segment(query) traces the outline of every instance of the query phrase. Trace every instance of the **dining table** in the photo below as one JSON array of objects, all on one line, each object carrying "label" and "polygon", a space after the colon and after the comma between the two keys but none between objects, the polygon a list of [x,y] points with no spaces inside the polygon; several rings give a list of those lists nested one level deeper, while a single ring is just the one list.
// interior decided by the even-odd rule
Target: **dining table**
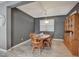
[{"label": "dining table", "polygon": [[45,41],[48,42],[48,39],[52,36],[48,34],[41,34],[43,35],[38,35],[40,39],[42,41],[41,45],[42,43],[44,48],[44,43]]},{"label": "dining table", "polygon": [[39,36],[41,40],[44,40],[50,37],[50,35],[46,34],[41,35]]},{"label": "dining table", "polygon": [[[51,39],[51,35],[49,34],[42,34],[44,33],[36,34],[35,33],[33,34],[34,33],[30,34],[32,45],[32,49],[34,52],[35,48],[36,48],[40,49],[46,47],[46,46],[51,47],[51,41],[52,43]],[[47,43],[46,44],[46,42],[47,42]]]}]

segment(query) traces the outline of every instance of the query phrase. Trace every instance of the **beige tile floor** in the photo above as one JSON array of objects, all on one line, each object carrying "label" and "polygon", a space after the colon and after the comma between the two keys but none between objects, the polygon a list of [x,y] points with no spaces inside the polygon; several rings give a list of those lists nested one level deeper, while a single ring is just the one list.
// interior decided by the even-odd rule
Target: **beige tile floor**
[{"label": "beige tile floor", "polygon": [[52,48],[45,47],[44,50],[43,48],[41,53],[39,53],[38,48],[33,54],[32,51],[31,42],[29,40],[27,43],[23,44],[22,45],[15,48],[13,48],[7,51],[9,52],[5,53],[7,54],[2,56],[13,57],[73,57],[73,56],[70,52],[66,47],[63,42],[64,41],[55,40],[51,41],[54,42],[52,44]]}]

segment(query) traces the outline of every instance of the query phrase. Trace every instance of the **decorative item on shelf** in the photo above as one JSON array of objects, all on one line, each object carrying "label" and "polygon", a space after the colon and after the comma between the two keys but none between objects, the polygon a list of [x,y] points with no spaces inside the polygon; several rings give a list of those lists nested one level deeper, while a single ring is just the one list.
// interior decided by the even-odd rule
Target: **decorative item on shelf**
[{"label": "decorative item on shelf", "polygon": [[73,11],[70,15],[70,16],[76,13],[78,13],[78,11],[77,10]]},{"label": "decorative item on shelf", "polygon": [[73,38],[73,32],[70,32],[70,38]]},{"label": "decorative item on shelf", "polygon": [[1,15],[0,16],[0,27],[4,25],[5,23],[5,16]]}]

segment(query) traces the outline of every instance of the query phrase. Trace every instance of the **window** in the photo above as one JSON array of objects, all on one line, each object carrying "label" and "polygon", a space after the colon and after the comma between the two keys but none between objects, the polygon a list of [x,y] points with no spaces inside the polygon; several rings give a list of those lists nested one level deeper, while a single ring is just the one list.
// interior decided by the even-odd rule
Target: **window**
[{"label": "window", "polygon": [[40,31],[54,31],[54,19],[50,19],[48,20],[40,20]]}]

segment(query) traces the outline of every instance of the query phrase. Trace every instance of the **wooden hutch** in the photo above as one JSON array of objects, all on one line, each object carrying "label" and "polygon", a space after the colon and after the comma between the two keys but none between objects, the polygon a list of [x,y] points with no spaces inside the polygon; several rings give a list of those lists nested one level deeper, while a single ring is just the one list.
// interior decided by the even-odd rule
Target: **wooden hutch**
[{"label": "wooden hutch", "polygon": [[64,42],[67,47],[71,52],[73,55],[79,56],[79,13],[78,12],[76,13],[71,15],[67,17],[66,18],[64,25]]}]

